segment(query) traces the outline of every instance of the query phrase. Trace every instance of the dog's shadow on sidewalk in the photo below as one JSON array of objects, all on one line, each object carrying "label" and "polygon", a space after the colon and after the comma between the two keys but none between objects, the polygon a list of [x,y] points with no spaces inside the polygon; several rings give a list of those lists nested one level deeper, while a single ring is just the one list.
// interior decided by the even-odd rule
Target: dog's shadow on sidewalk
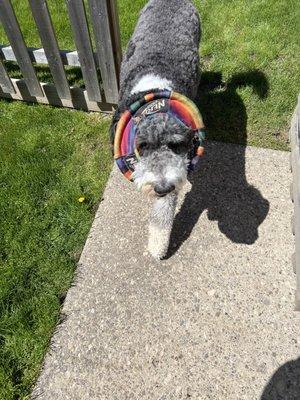
[{"label": "dog's shadow on sidewalk", "polygon": [[261,397],[261,400],[278,400],[282,399],[289,400],[295,400],[300,399],[300,358],[290,361],[281,366],[274,374],[270,380],[265,388]]},{"label": "dog's shadow on sidewalk", "polygon": [[269,209],[269,203],[256,188],[247,183],[245,171],[245,155],[247,140],[247,114],[245,106],[236,89],[243,86],[251,86],[256,94],[262,99],[267,97],[269,88],[268,82],[264,74],[258,71],[251,71],[246,73],[234,75],[226,84],[222,83],[222,73],[203,73],[196,102],[203,115],[209,140],[210,139],[240,144],[232,146],[224,143],[208,141],[206,145],[206,155],[200,161],[196,171],[189,178],[192,185],[191,191],[187,193],[180,210],[175,219],[170,242],[170,246],[167,258],[171,257],[189,237],[194,227],[202,213],[207,209],[208,219],[218,221],[219,230],[235,243],[253,244],[258,239],[258,228],[267,216]]}]

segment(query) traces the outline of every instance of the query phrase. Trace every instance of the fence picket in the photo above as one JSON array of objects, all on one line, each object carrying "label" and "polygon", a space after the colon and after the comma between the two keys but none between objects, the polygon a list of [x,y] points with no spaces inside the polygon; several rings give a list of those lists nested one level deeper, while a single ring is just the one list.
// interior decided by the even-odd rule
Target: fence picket
[{"label": "fence picket", "polygon": [[4,65],[0,57],[0,85],[4,92],[11,93],[15,93],[15,91],[11,81],[8,75]]},{"label": "fence picket", "polygon": [[0,19],[14,52],[18,63],[29,91],[32,96],[43,97],[44,95],[32,64],[25,44],[24,39],[17,20],[13,9],[10,0],[0,0]]},{"label": "fence picket", "polygon": [[78,53],[79,60],[81,65],[82,73],[89,99],[92,101],[101,102],[102,98],[98,78],[90,36],[89,29],[87,24],[85,8],[82,0],[66,0],[74,39]]},{"label": "fence picket", "polygon": [[29,2],[32,12],[41,40],[48,62],[49,67],[53,77],[54,82],[57,88],[57,91],[60,97],[64,99],[71,99],[71,95],[63,64],[61,58],[56,37],[54,31],[52,21],[50,17],[46,0],[29,0]]},{"label": "fence picket", "polygon": [[102,78],[105,93],[106,101],[110,103],[117,103],[118,99],[118,80],[113,49],[112,37],[111,35],[109,15],[108,11],[107,0],[89,0],[89,4],[90,8],[93,27],[97,51],[97,56]]},{"label": "fence picket", "polygon": [[112,44],[114,55],[116,68],[117,78],[119,79],[120,70],[122,59],[122,53],[121,40],[120,29],[119,18],[118,14],[117,1],[115,0],[108,0],[108,10],[109,18],[112,28],[111,30],[112,34]]}]

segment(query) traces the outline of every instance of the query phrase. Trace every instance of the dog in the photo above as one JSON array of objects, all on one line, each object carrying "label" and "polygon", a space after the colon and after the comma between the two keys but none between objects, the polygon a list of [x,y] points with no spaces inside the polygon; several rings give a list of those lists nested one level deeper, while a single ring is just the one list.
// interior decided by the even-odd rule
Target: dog
[{"label": "dog", "polygon": [[[137,25],[127,47],[121,66],[119,99],[110,130],[111,143],[114,147],[115,158],[120,160],[120,154],[115,155],[123,145],[116,142],[116,130],[119,142],[122,135],[118,130],[122,130],[130,122],[131,130],[127,135],[135,134],[134,142],[138,153],[132,150],[121,166],[137,188],[153,198],[154,202],[150,217],[149,239],[148,248],[151,254],[157,259],[165,258],[169,244],[169,240],[174,218],[178,194],[186,182],[191,156],[195,147],[195,128],[176,118],[178,110],[169,111],[172,106],[182,108],[185,101],[195,99],[200,81],[199,58],[199,48],[201,33],[200,17],[196,8],[190,0],[150,0],[141,11]],[[128,114],[132,119],[128,123]]]}]

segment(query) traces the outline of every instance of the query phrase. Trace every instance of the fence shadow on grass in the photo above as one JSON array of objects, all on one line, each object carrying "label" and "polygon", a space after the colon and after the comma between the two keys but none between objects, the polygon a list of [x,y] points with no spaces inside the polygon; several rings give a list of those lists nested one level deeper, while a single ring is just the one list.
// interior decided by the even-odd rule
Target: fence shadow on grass
[{"label": "fence shadow on grass", "polygon": [[[247,114],[245,106],[236,89],[243,86],[251,86],[260,99],[268,97],[269,86],[265,75],[259,71],[250,71],[248,72],[234,75],[227,83],[223,83],[221,73],[208,72],[203,74],[201,80],[196,102],[203,115],[207,130],[208,142],[206,146],[206,156],[200,160],[198,168],[189,179],[192,185],[191,191],[186,194],[183,204],[175,219],[172,232],[168,257],[172,256],[188,238],[203,211],[207,210],[209,219],[218,221],[219,230],[235,243],[253,244],[258,239],[258,228],[267,216],[269,209],[269,202],[263,198],[259,190],[247,183],[245,171],[245,153],[247,141]],[[236,143],[240,145],[233,146],[223,143],[212,142],[210,140]]]},{"label": "fence shadow on grass", "polygon": [[270,380],[265,388],[261,397],[261,400],[278,400],[282,399],[287,400],[295,400],[300,399],[300,358],[290,361],[281,366],[274,374]]}]

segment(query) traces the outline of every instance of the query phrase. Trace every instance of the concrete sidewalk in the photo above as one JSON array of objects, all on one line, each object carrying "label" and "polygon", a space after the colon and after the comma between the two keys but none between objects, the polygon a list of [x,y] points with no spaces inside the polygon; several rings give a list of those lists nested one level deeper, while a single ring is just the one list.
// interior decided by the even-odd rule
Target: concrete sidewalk
[{"label": "concrete sidewalk", "polygon": [[292,205],[289,193],[289,153],[230,145],[211,143],[207,147],[207,153],[194,177],[193,186],[188,185],[175,223],[169,260],[161,262],[153,261],[145,251],[147,240],[148,203],[117,171],[113,172],[81,258],[75,286],[70,289],[63,310],[66,320],[58,328],[33,395],[39,399],[56,400],[169,400],[173,399],[210,400],[300,400],[300,315],[294,312],[295,276],[292,269],[291,258],[294,248],[291,226]]}]

